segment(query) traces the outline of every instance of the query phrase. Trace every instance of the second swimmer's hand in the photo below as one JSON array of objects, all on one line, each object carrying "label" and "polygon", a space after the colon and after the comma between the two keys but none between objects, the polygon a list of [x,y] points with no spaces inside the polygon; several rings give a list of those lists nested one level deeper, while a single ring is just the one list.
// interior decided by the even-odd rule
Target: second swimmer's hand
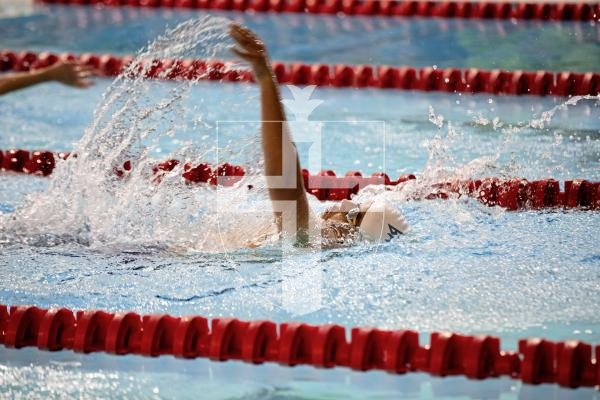
[{"label": "second swimmer's hand", "polygon": [[94,84],[88,78],[96,74],[92,67],[77,64],[73,62],[59,62],[47,68],[45,72],[50,80],[53,80],[69,86],[81,88],[86,88]]},{"label": "second swimmer's hand", "polygon": [[238,46],[233,48],[232,50],[237,56],[251,64],[256,78],[259,81],[265,79],[272,79],[272,73],[268,55],[265,44],[262,41],[257,35],[248,29],[236,23],[230,23],[230,34]]}]

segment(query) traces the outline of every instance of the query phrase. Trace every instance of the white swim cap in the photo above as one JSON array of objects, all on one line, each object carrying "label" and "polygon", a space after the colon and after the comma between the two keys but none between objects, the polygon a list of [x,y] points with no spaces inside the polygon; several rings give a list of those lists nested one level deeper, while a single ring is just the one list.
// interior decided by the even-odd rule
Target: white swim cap
[{"label": "white swim cap", "polygon": [[334,212],[353,213],[358,214],[359,212],[365,214],[360,224],[359,228],[364,237],[370,240],[377,241],[383,240],[388,241],[397,235],[405,233],[409,230],[409,226],[402,214],[382,200],[366,202],[361,204],[348,200],[344,200],[331,207],[328,211]]},{"label": "white swim cap", "polygon": [[383,240],[388,241],[401,234],[405,233],[409,230],[409,226],[402,214],[394,208],[389,205],[384,201],[379,200],[368,204],[360,205],[361,212],[366,212],[360,224],[360,230],[364,237],[370,240],[377,241]]}]

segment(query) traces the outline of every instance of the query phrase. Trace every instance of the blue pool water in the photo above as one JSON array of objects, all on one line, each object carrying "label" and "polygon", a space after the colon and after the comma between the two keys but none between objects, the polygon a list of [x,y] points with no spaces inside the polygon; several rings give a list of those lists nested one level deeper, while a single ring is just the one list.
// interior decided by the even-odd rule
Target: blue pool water
[{"label": "blue pool water", "polygon": [[[383,246],[364,245],[322,253],[323,309],[300,317],[282,309],[281,251],[276,245],[254,250],[180,248],[215,227],[191,222],[197,202],[218,200],[202,189],[172,187],[173,198],[160,191],[140,210],[134,191],[117,189],[119,201],[85,224],[75,215],[60,212],[61,197],[55,197],[56,214],[67,222],[55,221],[50,213],[37,223],[15,222],[11,218],[50,187],[50,179],[4,174],[0,178],[0,303],[153,312],[323,323],[417,329],[425,342],[429,332],[439,330],[500,335],[506,348],[515,348],[517,338],[537,335],[556,340],[571,339],[600,343],[598,308],[600,254],[599,213],[576,211],[506,212],[471,201],[403,201],[403,192],[387,195],[403,211],[413,230],[403,240]],[[441,178],[461,176],[522,176],[530,180],[544,177],[600,179],[600,112],[597,98],[561,107],[568,99],[316,88],[313,97],[325,101],[310,117],[322,127],[323,166],[341,173],[354,168],[368,173],[383,169],[393,176],[410,172]],[[424,375],[394,376],[376,372],[366,373],[209,362],[110,356],[0,349],[0,391],[4,397],[60,397],[197,398],[200,392],[208,398],[524,398],[594,398],[598,393],[585,389],[570,391],[551,386],[530,388],[507,379],[473,382],[461,378],[439,379]],[[228,14],[257,29],[271,47],[274,58],[289,60],[364,63],[590,70],[599,53],[598,26],[591,24],[351,18]],[[132,53],[163,32],[165,27],[199,15],[188,11],[35,6],[27,15],[0,20],[4,48]],[[200,83],[192,87],[165,124],[176,128],[152,145],[149,158],[159,159],[192,154],[214,163],[214,145],[233,149],[219,158],[252,165],[256,131],[252,123],[229,130],[227,121],[257,121],[256,89],[252,85]],[[93,120],[111,81],[101,80],[89,91],[77,91],[51,84],[0,98],[0,148],[14,147],[70,150]],[[178,83],[149,82],[139,102],[168,98]],[[302,265],[310,256],[295,253],[291,262]],[[555,38],[571,37],[578,45],[559,43]],[[314,209],[323,210],[326,205],[310,200]],[[302,161],[306,164],[306,149],[300,146]],[[242,144],[249,144],[247,153],[238,151]],[[579,60],[573,52],[586,50]]]},{"label": "blue pool water", "polygon": [[[215,11],[210,14],[228,17],[245,24],[258,32],[269,46],[273,58],[278,60],[333,63],[376,64],[470,68],[544,69],[554,71],[563,70],[587,72],[597,69],[597,63],[600,58],[600,25],[593,22],[488,21],[452,19],[355,17],[341,19],[335,16],[287,15],[283,18],[278,14],[260,13],[253,15]],[[165,26],[173,26],[204,13],[193,10],[126,8],[75,8],[37,5],[34,9],[23,12],[24,16],[3,21],[3,47],[15,49],[129,54],[138,50],[164,31]]]}]

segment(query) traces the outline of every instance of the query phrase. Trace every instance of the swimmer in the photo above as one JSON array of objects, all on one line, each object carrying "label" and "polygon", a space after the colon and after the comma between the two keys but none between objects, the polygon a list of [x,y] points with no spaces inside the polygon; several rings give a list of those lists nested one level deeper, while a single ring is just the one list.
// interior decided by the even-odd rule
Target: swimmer
[{"label": "swimmer", "polygon": [[77,64],[73,62],[58,62],[48,67],[24,72],[0,75],[0,95],[2,95],[28,87],[46,82],[55,81],[70,86],[78,88],[87,88],[93,84],[88,78],[96,74],[92,67]]},{"label": "swimmer", "polygon": [[[268,190],[271,202],[278,205],[277,212],[274,212],[278,231],[296,236],[297,245],[308,245],[309,220],[311,213],[305,189],[298,155],[290,132],[285,123],[286,118],[281,101],[278,84],[273,72],[265,44],[258,36],[248,29],[232,22],[230,26],[230,34],[238,46],[231,50],[239,57],[250,64],[261,93],[261,136]],[[373,241],[387,241],[406,232],[409,228],[404,218],[399,212],[382,201],[369,202],[360,204],[349,200],[344,200],[321,214],[321,234],[325,248],[351,243],[357,238],[363,238]],[[281,218],[288,211],[296,215],[295,231],[288,232]],[[284,176],[283,170],[294,172]]]}]

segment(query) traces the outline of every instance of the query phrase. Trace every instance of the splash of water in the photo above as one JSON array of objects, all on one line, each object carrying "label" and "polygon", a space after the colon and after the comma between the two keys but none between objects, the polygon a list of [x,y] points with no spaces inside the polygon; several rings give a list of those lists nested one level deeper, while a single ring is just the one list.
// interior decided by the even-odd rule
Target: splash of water
[{"label": "splash of water", "polygon": [[[48,240],[48,236],[73,240],[92,246],[114,245],[124,243],[134,246],[141,244],[207,250],[221,249],[223,244],[219,228],[224,226],[237,234],[229,235],[225,243],[235,247],[239,246],[239,238],[250,236],[248,230],[254,230],[269,218],[254,218],[239,216],[215,215],[217,197],[214,187],[199,185],[189,188],[181,177],[183,164],[187,161],[195,164],[201,161],[217,163],[217,154],[241,155],[244,146],[257,140],[256,130],[224,147],[214,141],[216,124],[210,120],[211,108],[226,107],[234,113],[243,107],[251,108],[252,96],[248,86],[238,84],[239,100],[236,104],[224,104],[205,98],[198,104],[189,105],[189,93],[202,76],[194,80],[178,80],[166,82],[151,81],[144,78],[156,59],[227,59],[232,42],[227,32],[229,22],[226,18],[204,17],[185,22],[167,31],[139,52],[133,62],[107,89],[90,125],[83,136],[74,146],[71,158],[58,164],[47,191],[30,197],[27,205],[5,219],[1,225],[9,232],[18,232],[29,240]],[[250,196],[242,185],[221,193],[220,200],[234,209],[262,197],[256,191]],[[174,170],[163,175],[158,183],[151,170],[164,158],[183,160]],[[162,150],[177,134],[189,130],[197,140],[187,141],[166,157]],[[131,162],[132,170],[122,179],[114,173],[126,161]],[[249,174],[260,168],[255,158],[244,163]],[[162,71],[158,77],[168,76],[173,66]],[[240,68],[232,64],[228,68]]]},{"label": "splash of water", "polygon": [[[211,119],[210,107],[228,107],[234,116],[239,109],[249,107],[254,100],[246,89],[242,89],[237,104],[215,104],[208,99],[191,107],[187,104],[189,91],[199,82],[185,80],[161,83],[144,79],[153,59],[226,58],[231,42],[226,31],[229,21],[220,18],[208,17],[186,22],[167,32],[138,53],[136,60],[108,89],[91,125],[73,149],[76,156],[59,163],[47,192],[30,198],[28,205],[4,219],[2,226],[8,226],[7,231],[21,233],[28,238],[51,233],[53,238],[63,236],[90,245],[124,243],[135,245],[156,244],[173,248],[194,248],[210,251],[221,251],[224,244],[237,249],[248,238],[256,237],[256,231],[270,233],[270,205],[263,191],[248,193],[244,185],[216,194],[213,188],[197,186],[190,189],[181,179],[182,164],[163,176],[159,184],[152,183],[154,179],[150,171],[159,159],[172,158],[193,162],[214,160],[218,151],[234,156],[242,154],[246,145],[256,141],[257,135],[240,139],[238,143],[225,149],[201,141],[214,137],[216,125]],[[599,99],[591,96],[577,96],[526,123],[514,126],[481,117],[477,122],[482,125],[491,124],[505,135],[505,143],[493,154],[477,158],[465,164],[451,157],[451,149],[463,135],[455,124],[439,115],[430,107],[428,118],[441,132],[446,127],[446,135],[439,134],[424,143],[429,153],[428,161],[418,182],[412,182],[387,195],[393,201],[407,200],[429,191],[432,184],[445,180],[470,178],[487,174],[497,175],[498,158],[507,152],[513,136],[527,129],[542,129],[550,123],[555,113],[584,99]],[[167,157],[156,158],[160,149],[178,132],[192,129],[200,140],[185,143]],[[261,214],[219,213],[217,202],[223,202],[233,209],[242,209],[250,203],[257,204]],[[118,178],[113,171],[127,160],[133,164],[133,171],[124,179]],[[361,194],[362,199],[385,194],[382,188],[370,188]],[[261,170],[255,156],[244,163],[249,173]],[[227,241],[220,234],[224,226]],[[168,75],[169,68],[161,74]],[[191,125],[181,121],[192,121]]]},{"label": "splash of water", "polygon": [[[474,118],[475,124],[484,126],[491,125],[494,131],[498,131],[504,136],[503,145],[498,147],[493,154],[486,155],[473,159],[466,163],[462,163],[454,158],[451,152],[457,142],[463,138],[463,134],[452,121],[446,121],[443,116],[436,113],[433,107],[429,106],[428,119],[440,132],[433,138],[422,142],[428,153],[428,159],[419,179],[397,187],[395,193],[388,194],[388,198],[395,201],[405,200],[413,198],[422,198],[433,191],[437,183],[466,180],[476,177],[493,176],[505,176],[509,178],[519,175],[519,170],[522,166],[517,162],[513,162],[501,169],[499,160],[502,156],[510,153],[514,137],[520,134],[525,134],[526,130],[542,131],[550,125],[557,112],[566,110],[584,101],[600,102],[600,96],[585,95],[583,96],[574,96],[550,109],[541,113],[539,118],[533,117],[529,121],[516,124],[503,123],[498,117],[489,119],[480,114]],[[373,190],[370,195],[377,193],[384,194],[382,190]],[[445,125],[447,134],[440,133]],[[560,144],[558,137],[556,144]],[[468,188],[464,188],[465,193]]]}]

